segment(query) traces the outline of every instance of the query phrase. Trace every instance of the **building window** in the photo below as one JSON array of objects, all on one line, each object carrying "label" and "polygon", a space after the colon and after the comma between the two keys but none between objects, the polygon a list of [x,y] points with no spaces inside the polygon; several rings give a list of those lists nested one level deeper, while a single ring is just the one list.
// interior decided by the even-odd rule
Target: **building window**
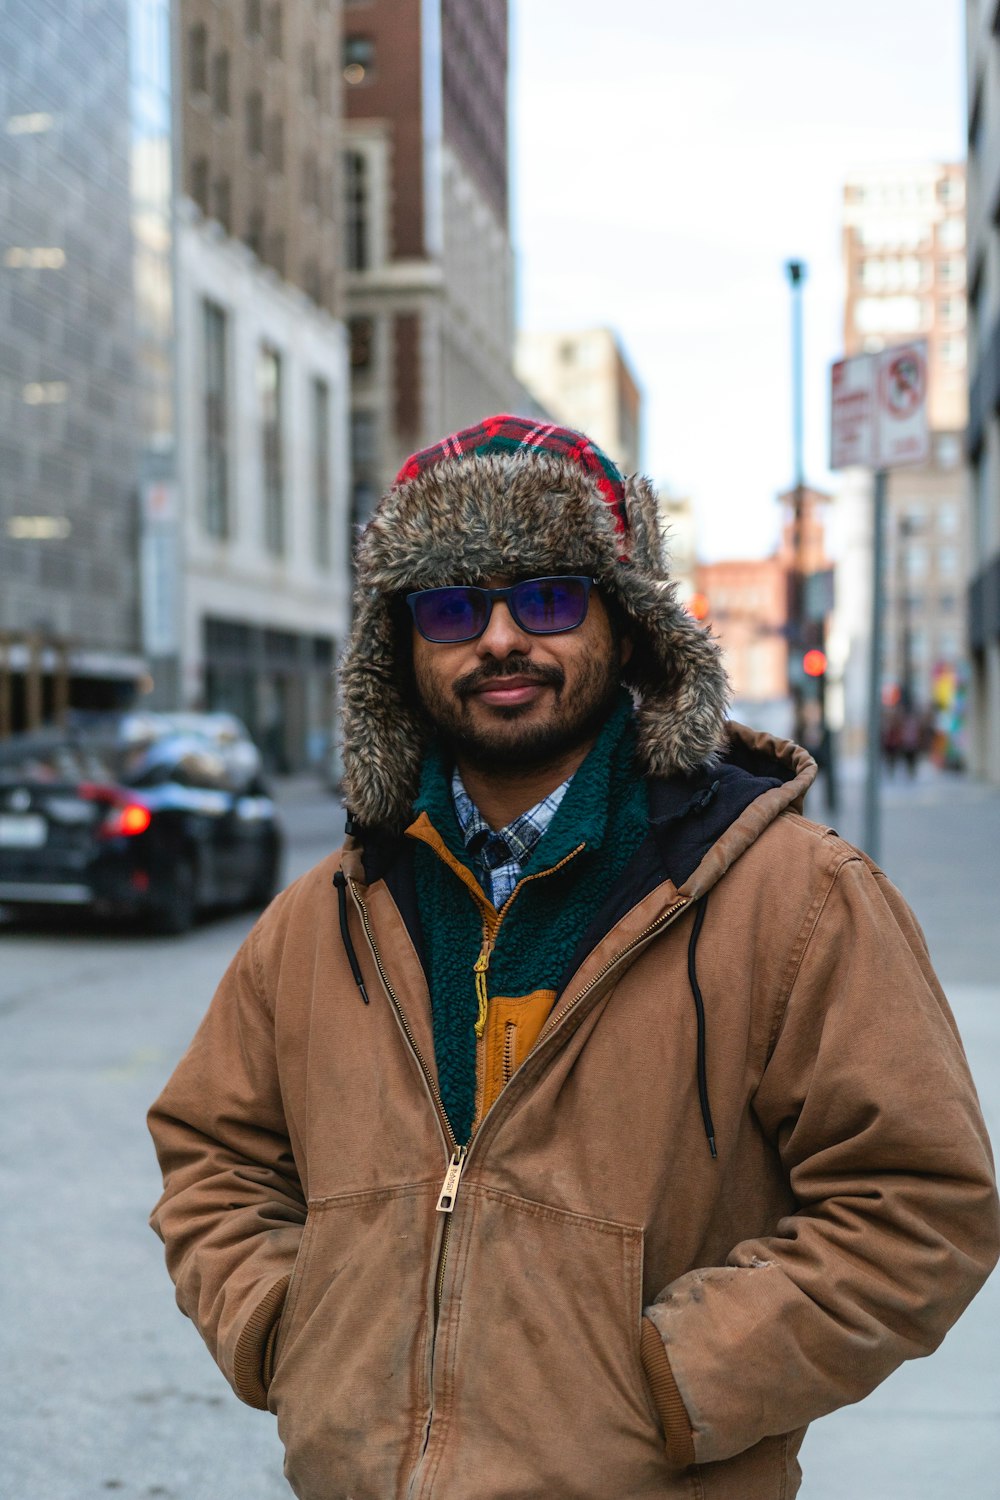
[{"label": "building window", "polygon": [[316,152],[310,151],[304,154],[302,164],[302,188],[303,200],[306,205],[317,208],[319,199],[319,170]]},{"label": "building window", "polygon": [[359,316],[349,319],[350,355],[350,365],[352,372],[357,374],[370,373],[374,365],[374,318]]},{"label": "building window", "polygon": [[326,381],[317,377],[312,380],[312,414],[314,517],[314,539],[316,558],[320,567],[327,569],[331,564],[330,414],[330,390]]},{"label": "building window", "polygon": [[964,365],[966,360],[966,340],[958,336],[942,339],[940,347],[941,357],[944,363],[954,365]]},{"label": "building window", "polygon": [[965,224],[963,219],[956,217],[951,217],[942,221],[938,230],[938,237],[940,245],[955,249],[965,245]]},{"label": "building window", "polygon": [[905,553],[905,571],[908,579],[915,582],[923,579],[926,575],[928,567],[928,554],[927,547],[922,543],[911,543],[907,547]]},{"label": "building window", "polygon": [[267,162],[269,170],[275,173],[281,173],[284,168],[284,121],[282,117],[277,115],[272,117],[268,125],[267,140]]},{"label": "building window", "polygon": [[212,100],[215,113],[227,117],[230,113],[230,61],[228,51],[219,51],[214,55],[212,67]]},{"label": "building window", "polygon": [[973,469],[974,488],[973,525],[973,541],[975,552],[982,558],[989,556],[990,526],[992,507],[992,496],[990,482],[990,467],[987,449],[984,447]]},{"label": "building window", "polygon": [[246,245],[258,259],[263,259],[264,235],[264,227],[265,223],[263,211],[257,207],[250,211],[248,216],[245,240]]},{"label": "building window", "polygon": [[322,277],[319,265],[315,258],[311,258],[304,262],[302,276],[303,288],[307,295],[318,305],[322,305]]},{"label": "building window", "polygon": [[226,311],[207,298],[202,305],[204,387],[203,392],[203,510],[205,528],[209,535],[225,539],[229,534],[228,401],[228,323]]},{"label": "building window", "polygon": [[250,154],[259,155],[264,152],[264,117],[263,98],[260,90],[253,90],[248,93],[246,100],[246,138],[247,150]]},{"label": "building window", "polygon": [[352,526],[355,530],[367,523],[371,516],[378,498],[377,433],[377,413],[366,410],[356,410],[351,415]]},{"label": "building window", "polygon": [[[954,501],[948,501],[940,504],[937,511],[937,529],[942,536],[956,536],[959,528],[959,504]],[[938,462],[943,467],[950,467],[954,465],[943,465],[939,453]],[[957,439],[950,439],[955,442],[957,448]],[[938,439],[939,445],[943,439]]]},{"label": "building window", "polygon": [[189,33],[188,60],[189,64],[189,86],[192,93],[205,94],[208,90],[208,39],[206,26],[200,23],[191,27]]},{"label": "building window", "polygon": [[957,577],[959,565],[958,548],[948,545],[939,548],[937,554],[937,569],[940,577],[949,579]]},{"label": "building window", "polygon": [[267,41],[269,54],[276,59],[280,59],[283,53],[282,6],[282,0],[271,0],[268,10],[268,32]]},{"label": "building window", "polygon": [[222,176],[215,181],[213,188],[213,216],[228,234],[231,230],[231,184],[228,176]]},{"label": "building window", "polygon": [[914,333],[923,326],[925,310],[920,300],[914,296],[899,295],[890,297],[864,297],[857,300],[854,310],[855,327],[859,333]]},{"label": "building window", "polygon": [[254,38],[260,36],[262,29],[262,9],[261,0],[245,0],[245,26],[246,36]]},{"label": "building window", "polygon": [[356,34],[345,37],[342,56],[344,81],[353,87],[372,81],[374,75],[375,53],[375,45],[371,37]]},{"label": "building window", "polygon": [[318,103],[320,92],[320,70],[315,48],[307,43],[302,50],[302,70],[304,89],[307,96]]},{"label": "building window", "polygon": [[204,214],[209,214],[209,168],[207,156],[199,156],[192,159],[190,166],[190,192],[192,198]]},{"label": "building window", "polygon": [[346,230],[346,262],[348,270],[364,270],[369,268],[371,261],[370,232],[370,211],[367,160],[363,153],[351,150],[345,154]]},{"label": "building window", "polygon": [[938,185],[938,195],[942,203],[957,208],[963,206],[965,197],[964,181],[961,176],[943,178]]},{"label": "building window", "polygon": [[264,539],[267,550],[275,556],[283,556],[285,549],[285,531],[282,430],[282,359],[278,351],[267,345],[261,345],[258,355],[257,376],[262,464],[262,481],[264,508]]}]

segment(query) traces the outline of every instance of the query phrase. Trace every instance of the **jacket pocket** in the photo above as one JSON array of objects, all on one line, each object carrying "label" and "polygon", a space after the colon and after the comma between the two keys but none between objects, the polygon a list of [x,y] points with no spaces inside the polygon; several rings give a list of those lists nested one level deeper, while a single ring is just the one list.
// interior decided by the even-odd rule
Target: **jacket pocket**
[{"label": "jacket pocket", "polygon": [[397,1494],[401,1475],[412,1462],[426,1422],[427,1312],[439,1182],[312,1200],[282,1319],[268,1399],[286,1450],[285,1475],[301,1500],[384,1500]]},{"label": "jacket pocket", "polygon": [[532,1500],[555,1494],[562,1500],[593,1500],[594,1495],[645,1497],[691,1496],[690,1482],[667,1463],[662,1435],[640,1360],[643,1236],[641,1227],[576,1214],[471,1183],[464,1184],[466,1211],[460,1235],[452,1240],[435,1364],[435,1419],[444,1418],[430,1444],[440,1446],[440,1466],[432,1494],[462,1494],[462,1500]]},{"label": "jacket pocket", "polygon": [[308,1207],[306,1220],[295,1261],[292,1268],[291,1275],[270,1356],[270,1377],[267,1381],[268,1389],[272,1383],[295,1323],[296,1308],[304,1273],[308,1263],[316,1220],[312,1207]]}]

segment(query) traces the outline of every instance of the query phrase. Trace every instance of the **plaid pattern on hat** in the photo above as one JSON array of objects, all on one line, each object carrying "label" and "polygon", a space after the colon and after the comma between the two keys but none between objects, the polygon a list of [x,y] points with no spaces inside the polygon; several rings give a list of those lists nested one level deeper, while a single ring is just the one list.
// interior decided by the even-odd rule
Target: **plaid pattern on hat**
[{"label": "plaid pattern on hat", "polygon": [[629,561],[627,546],[629,534],[623,476],[611,459],[584,435],[567,428],[510,415],[498,415],[486,419],[410,456],[396,477],[395,486],[406,483],[442,461],[491,453],[546,452],[571,461],[592,478],[614,517],[614,528],[620,543],[619,561]]}]

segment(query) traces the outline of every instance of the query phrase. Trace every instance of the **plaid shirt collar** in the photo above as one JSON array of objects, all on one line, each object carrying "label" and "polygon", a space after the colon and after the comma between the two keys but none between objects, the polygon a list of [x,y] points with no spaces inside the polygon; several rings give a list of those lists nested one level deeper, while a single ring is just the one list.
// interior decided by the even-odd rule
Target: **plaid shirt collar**
[{"label": "plaid shirt collar", "polygon": [[498,911],[511,895],[522,873],[522,868],[548,828],[571,781],[570,777],[533,807],[528,809],[499,831],[492,830],[468,794],[456,766],[453,772],[451,784],[452,797],[464,844],[473,861],[480,884]]}]

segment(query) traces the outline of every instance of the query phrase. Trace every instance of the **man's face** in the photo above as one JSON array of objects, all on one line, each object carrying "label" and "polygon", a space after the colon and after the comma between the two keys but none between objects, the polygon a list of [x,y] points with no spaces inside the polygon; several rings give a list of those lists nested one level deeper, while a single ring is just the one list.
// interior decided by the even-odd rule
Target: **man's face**
[{"label": "man's face", "polygon": [[[540,767],[593,743],[614,705],[622,668],[632,652],[631,641],[614,633],[606,608],[597,590],[592,588],[586,618],[575,630],[538,636],[525,631],[512,618],[504,602],[495,600],[485,632],[474,640],[451,644],[428,642],[413,629],[413,664],[418,695],[436,730],[458,758],[489,772]],[[494,576],[487,585],[500,588],[512,580]]]}]

